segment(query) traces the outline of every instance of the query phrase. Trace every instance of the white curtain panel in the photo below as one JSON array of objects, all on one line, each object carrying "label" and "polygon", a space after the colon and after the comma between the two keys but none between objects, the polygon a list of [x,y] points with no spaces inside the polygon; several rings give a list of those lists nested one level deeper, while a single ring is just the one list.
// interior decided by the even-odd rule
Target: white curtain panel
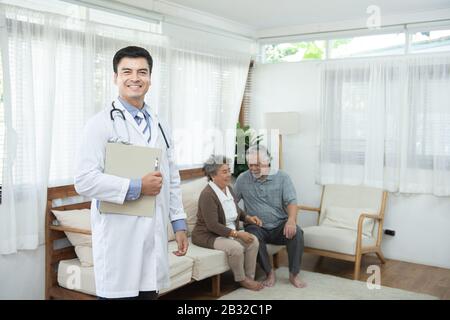
[{"label": "white curtain panel", "polygon": [[374,186],[394,192],[415,193],[428,193],[440,196],[450,196],[450,54],[445,54],[423,55],[412,56],[345,60],[325,62],[320,67],[321,78],[320,83],[321,124],[320,151],[320,167],[317,181],[322,184],[338,183],[342,184]]},{"label": "white curtain panel", "polygon": [[[208,49],[206,43],[173,47],[169,46],[167,37],[153,32],[158,28],[142,26],[142,22],[128,20],[121,22],[121,17],[93,10],[86,15],[87,10],[71,6],[68,15],[44,12],[0,4],[0,44],[4,82],[5,131],[6,136],[3,166],[2,201],[0,208],[0,254],[13,253],[21,249],[34,249],[43,242],[45,208],[47,187],[73,183],[75,152],[79,133],[89,117],[109,105],[117,95],[117,89],[113,82],[112,57],[117,50],[129,45],[147,47],[153,58],[152,84],[146,101],[172,129],[179,138],[174,141],[180,163],[184,168],[200,165],[210,153],[223,153],[232,158],[234,154],[235,124],[237,120],[250,58]],[[62,2],[53,1],[61,14],[65,9]],[[218,131],[217,138],[211,139],[209,129]],[[31,1],[35,7],[39,10],[39,1]],[[96,21],[83,19],[87,16],[95,17]],[[227,135],[222,133],[231,128]]]},{"label": "white curtain panel", "polygon": [[4,106],[6,135],[4,153],[2,191],[2,204],[0,208],[0,253],[12,253],[20,249],[33,249],[37,247],[42,236],[39,220],[43,216],[49,171],[54,112],[57,99],[55,93],[58,87],[59,68],[56,64],[58,49],[57,42],[60,35],[55,27],[56,21],[37,13],[5,6],[1,6],[0,15],[2,60],[5,92]]},{"label": "white curtain panel", "polygon": [[165,110],[161,110],[169,120],[173,133],[176,149],[176,158],[181,168],[200,167],[211,154],[224,155],[233,161],[235,150],[236,127],[248,72],[250,60],[250,55],[244,55],[208,48],[200,43],[188,43],[171,38],[170,63],[170,107]]}]

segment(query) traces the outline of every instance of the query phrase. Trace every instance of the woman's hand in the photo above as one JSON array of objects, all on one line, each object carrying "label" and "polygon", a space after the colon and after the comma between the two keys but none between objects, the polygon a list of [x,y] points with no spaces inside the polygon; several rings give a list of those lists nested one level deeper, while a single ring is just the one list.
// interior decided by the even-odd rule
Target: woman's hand
[{"label": "woman's hand", "polygon": [[262,221],[256,216],[247,216],[246,219],[247,223],[255,224],[261,227],[262,225]]},{"label": "woman's hand", "polygon": [[243,231],[244,232],[238,232],[236,237],[242,240],[247,243],[252,243],[254,240],[254,236],[251,234],[247,232]]}]

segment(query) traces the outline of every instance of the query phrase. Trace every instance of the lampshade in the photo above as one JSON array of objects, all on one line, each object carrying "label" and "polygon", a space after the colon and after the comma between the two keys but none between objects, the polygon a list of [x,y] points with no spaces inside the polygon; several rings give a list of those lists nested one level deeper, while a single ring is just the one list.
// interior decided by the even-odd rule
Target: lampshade
[{"label": "lampshade", "polygon": [[265,127],[267,130],[278,129],[280,134],[284,135],[287,134],[293,134],[298,133],[299,129],[299,119],[300,121],[299,113],[295,112],[271,112],[269,113],[265,113]]}]

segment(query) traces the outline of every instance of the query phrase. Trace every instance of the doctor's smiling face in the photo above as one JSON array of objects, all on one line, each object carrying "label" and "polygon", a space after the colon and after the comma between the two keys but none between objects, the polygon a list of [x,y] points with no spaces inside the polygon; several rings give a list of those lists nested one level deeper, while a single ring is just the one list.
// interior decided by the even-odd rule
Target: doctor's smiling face
[{"label": "doctor's smiling face", "polygon": [[129,103],[140,109],[143,105],[145,96],[151,84],[151,74],[150,67],[145,57],[123,57],[119,62],[117,66],[117,71],[114,75],[114,82],[118,87],[120,97],[127,101]]}]

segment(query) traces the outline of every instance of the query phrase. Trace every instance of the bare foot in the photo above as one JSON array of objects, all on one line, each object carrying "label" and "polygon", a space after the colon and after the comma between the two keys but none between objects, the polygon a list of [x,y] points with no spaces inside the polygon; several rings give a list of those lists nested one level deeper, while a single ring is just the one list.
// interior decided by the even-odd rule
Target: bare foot
[{"label": "bare foot", "polygon": [[239,282],[241,286],[246,288],[250,290],[257,291],[261,290],[264,287],[262,283],[260,282],[255,281],[247,277],[246,278],[246,279],[242,281]]},{"label": "bare foot", "polygon": [[297,275],[290,274],[289,276],[289,280],[295,287],[299,288],[303,288],[307,286],[308,285],[304,282],[300,281],[300,280]]},{"label": "bare foot", "polygon": [[269,287],[273,287],[275,283],[276,279],[275,277],[275,273],[272,269],[272,271],[270,271],[266,278],[262,283],[264,286]]}]

